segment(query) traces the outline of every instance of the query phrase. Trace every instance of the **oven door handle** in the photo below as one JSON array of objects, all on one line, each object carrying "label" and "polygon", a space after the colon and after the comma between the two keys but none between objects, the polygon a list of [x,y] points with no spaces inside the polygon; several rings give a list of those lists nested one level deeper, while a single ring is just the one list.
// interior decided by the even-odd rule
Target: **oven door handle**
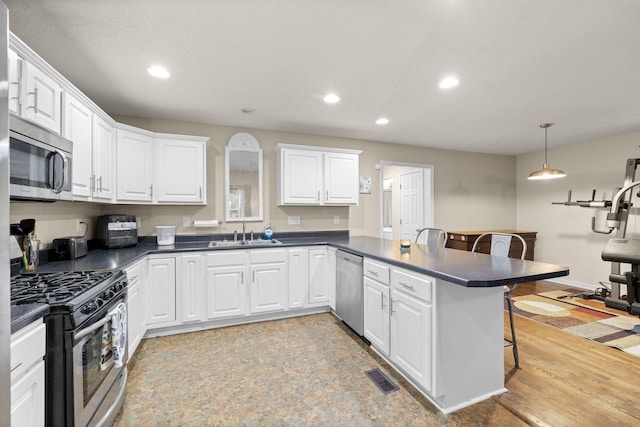
[{"label": "oven door handle", "polygon": [[74,340],[78,340],[90,334],[97,329],[103,326],[107,323],[111,321],[112,317],[109,313],[107,316],[88,327],[81,330],[77,333],[74,336]]}]

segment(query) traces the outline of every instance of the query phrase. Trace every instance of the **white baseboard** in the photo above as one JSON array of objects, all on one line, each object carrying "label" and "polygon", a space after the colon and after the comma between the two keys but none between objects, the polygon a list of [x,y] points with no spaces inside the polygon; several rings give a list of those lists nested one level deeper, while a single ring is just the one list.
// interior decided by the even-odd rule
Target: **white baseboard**
[{"label": "white baseboard", "polygon": [[574,281],[564,278],[555,278],[551,279],[544,279],[547,281],[564,285],[582,289],[589,290],[594,290],[599,288],[603,286],[580,282]]}]

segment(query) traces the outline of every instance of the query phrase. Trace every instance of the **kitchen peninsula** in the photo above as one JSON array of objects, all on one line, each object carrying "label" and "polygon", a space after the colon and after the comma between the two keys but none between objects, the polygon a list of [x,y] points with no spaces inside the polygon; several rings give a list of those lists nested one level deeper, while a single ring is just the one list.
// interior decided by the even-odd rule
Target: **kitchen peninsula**
[{"label": "kitchen peninsula", "polygon": [[[363,236],[349,237],[348,232],[282,234],[277,236],[281,243],[262,247],[251,247],[234,244],[208,247],[214,236],[177,236],[174,246],[157,246],[154,238],[142,238],[139,246],[123,249],[93,250],[85,257],[71,261],[52,262],[42,265],[41,271],[125,269],[129,277],[129,339],[171,334],[218,327],[329,311],[335,308],[335,250],[339,249],[363,256],[365,260],[365,278],[372,271],[382,293],[373,312],[365,310],[365,330],[375,330],[382,341],[372,341],[372,348],[402,374],[443,412],[449,413],[505,391],[503,335],[504,331],[503,285],[560,277],[568,274],[568,268],[550,264],[506,258],[452,249],[435,249],[413,244],[408,251],[401,251],[399,242]],[[159,267],[163,274],[154,274],[153,266]],[[129,343],[130,358],[136,350]],[[170,297],[158,303],[161,294]],[[135,294],[138,303],[130,302]]]}]

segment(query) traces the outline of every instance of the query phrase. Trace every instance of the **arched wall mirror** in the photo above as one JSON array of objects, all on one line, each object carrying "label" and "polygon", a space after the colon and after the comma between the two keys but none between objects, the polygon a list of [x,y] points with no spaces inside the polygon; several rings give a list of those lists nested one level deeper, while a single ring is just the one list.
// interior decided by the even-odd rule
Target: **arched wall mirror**
[{"label": "arched wall mirror", "polygon": [[233,135],[229,140],[225,150],[225,217],[227,222],[238,221],[263,221],[263,153],[259,143],[253,135],[245,132],[241,132]]}]

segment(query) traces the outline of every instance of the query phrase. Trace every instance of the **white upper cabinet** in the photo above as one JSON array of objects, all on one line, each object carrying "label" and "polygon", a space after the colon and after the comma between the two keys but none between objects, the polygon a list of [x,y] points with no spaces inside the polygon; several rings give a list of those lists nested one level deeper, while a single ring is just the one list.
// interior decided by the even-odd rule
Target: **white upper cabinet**
[{"label": "white upper cabinet", "polygon": [[15,50],[9,48],[8,53],[8,78],[9,82],[8,93],[8,103],[9,111],[17,115],[21,115],[20,92],[22,61]]},{"label": "white upper cabinet", "polygon": [[62,88],[55,80],[35,66],[27,61],[23,61],[23,73],[24,83],[21,87],[22,95],[22,116],[47,128],[54,132],[59,134],[61,129],[61,98]]},{"label": "white upper cabinet", "polygon": [[117,129],[116,156],[117,160],[117,189],[116,198],[118,202],[151,202],[153,199],[153,171],[152,167],[153,155],[153,137],[145,134],[123,129]]},{"label": "white upper cabinet", "polygon": [[206,204],[206,183],[205,179],[206,161],[206,138],[191,138],[183,137],[179,139],[166,137],[156,137],[156,142],[154,147],[156,160],[154,165],[156,169],[155,174],[155,181],[157,185],[157,203]]},{"label": "white upper cabinet", "polygon": [[72,167],[73,177],[72,175],[73,192],[74,196],[91,197],[93,189],[92,180],[92,162],[93,154],[92,129],[93,113],[81,102],[69,94],[65,92],[64,101],[64,120],[63,124],[62,135],[73,142],[73,157],[74,161]]},{"label": "white upper cabinet", "polygon": [[93,119],[93,159],[92,157],[94,191],[93,192],[93,199],[103,201],[112,201],[115,197],[115,161],[114,163],[115,152],[116,132],[114,127],[98,116],[94,114]]},{"label": "white upper cabinet", "polygon": [[332,205],[336,206],[357,205],[359,201],[359,155],[362,151],[354,150],[330,149],[317,147],[279,144],[277,152],[277,201],[278,205]]},{"label": "white upper cabinet", "polygon": [[24,118],[28,119],[60,135],[61,127],[61,100],[62,86],[49,75],[27,60],[22,58],[14,49],[9,49],[8,53],[9,105],[9,111]]}]

